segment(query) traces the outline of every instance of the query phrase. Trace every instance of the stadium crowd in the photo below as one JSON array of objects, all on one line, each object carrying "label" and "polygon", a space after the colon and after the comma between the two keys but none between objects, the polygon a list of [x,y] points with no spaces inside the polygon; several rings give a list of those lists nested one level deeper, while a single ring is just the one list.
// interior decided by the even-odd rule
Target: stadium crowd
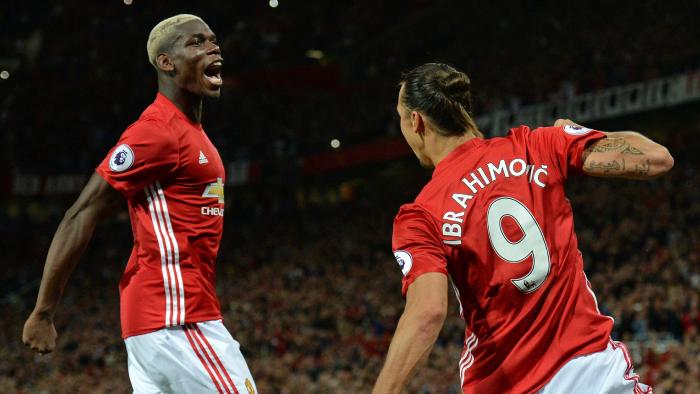
[{"label": "stadium crowd", "polygon": [[[650,0],[631,2],[585,2],[567,5],[565,12],[544,3],[511,3],[505,11],[498,3],[455,4],[447,1],[354,1],[339,13],[337,4],[317,0],[302,3],[281,1],[276,9],[261,1],[254,6],[240,3],[170,2],[166,5],[137,1],[130,7],[117,1],[99,6],[85,0],[66,3],[38,2],[11,2],[0,6],[0,46],[4,54],[0,66],[12,70],[9,79],[0,81],[0,169],[12,173],[91,171],[106,149],[153,98],[155,90],[155,74],[146,60],[145,43],[149,29],[159,18],[186,11],[201,14],[218,35],[226,63],[224,73],[228,85],[220,103],[206,107],[205,123],[227,162],[239,159],[269,160],[282,159],[330,149],[328,142],[337,137],[344,146],[397,134],[394,122],[395,85],[401,71],[426,61],[439,60],[455,64],[472,76],[475,114],[502,108],[517,108],[521,105],[700,68],[700,49],[687,43],[700,41],[693,17],[700,12],[698,1],[681,1],[674,5]],[[614,24],[599,16],[601,8],[616,18]]]},{"label": "stadium crowd", "polygon": [[[400,290],[401,273],[390,252],[391,222],[400,202],[409,200],[426,174],[418,173],[412,160],[406,170],[377,171],[377,179],[368,178],[357,188],[354,200],[327,205],[301,208],[260,198],[238,199],[234,188],[228,195],[227,223],[218,264],[218,290],[227,327],[241,343],[261,393],[341,393],[368,392],[377,375],[403,305]],[[643,382],[653,383],[656,394],[687,394],[697,392],[700,373],[700,232],[695,224],[700,218],[700,190],[697,185],[697,142],[677,138],[669,143],[676,158],[676,169],[667,177],[650,182],[612,181],[579,178],[571,182],[570,193],[587,273],[597,294],[601,310],[615,318],[614,338],[626,341]],[[130,248],[128,220],[124,212],[101,228],[70,283],[57,318],[59,342],[56,352],[42,357],[29,351],[20,343],[21,324],[33,303],[45,253],[58,217],[50,215],[41,223],[23,225],[29,218],[2,219],[2,248],[6,264],[2,274],[3,297],[0,306],[0,392],[38,393],[129,392],[124,346],[119,337],[117,285]],[[462,346],[463,328],[456,304],[451,296],[450,315],[426,367],[411,381],[410,393],[459,393],[457,365]]]},{"label": "stadium crowd", "polygon": [[[0,80],[0,174],[89,173],[154,95],[156,85],[144,51],[149,27],[159,19],[182,10],[201,14],[218,34],[226,62],[227,87],[219,104],[206,103],[205,126],[226,162],[241,159],[281,161],[287,167],[302,155],[327,149],[330,138],[339,138],[345,145],[399,134],[393,110],[399,71],[427,60],[445,60],[466,69],[473,81],[476,113],[520,105],[700,68],[697,27],[698,1],[681,1],[672,6],[659,1],[613,2],[573,2],[564,10],[541,3],[514,5],[505,13],[498,4],[485,2],[463,12],[448,12],[447,1],[376,2],[356,1],[341,13],[334,2],[281,2],[278,9],[224,2],[164,6],[151,3],[97,5],[83,0],[68,3],[8,2],[0,6],[2,60],[21,59],[8,80]],[[398,183],[395,172],[368,173],[354,200],[321,207],[298,202],[296,176],[281,180],[267,190],[227,189],[227,221],[218,264],[218,288],[227,327],[241,344],[261,393],[323,393],[368,392],[378,372],[403,304],[400,293],[401,274],[390,252],[391,221],[400,203],[412,199],[423,175],[412,171]],[[602,311],[615,317],[614,338],[627,342],[643,382],[653,383],[656,394],[700,393],[700,190],[697,183],[697,137],[668,140],[677,165],[669,177],[647,183],[576,180],[570,188],[581,250]],[[0,393],[129,393],[125,349],[119,334],[118,282],[132,244],[126,211],[101,227],[69,284],[56,321],[59,334],[58,350],[44,357],[26,350],[20,342],[22,323],[30,311],[52,233],[70,201],[38,197],[28,202],[6,197],[0,211],[0,244],[4,261],[0,279]],[[463,326],[452,296],[449,317],[428,363],[411,382],[410,393],[459,393],[457,365],[462,346]],[[616,20],[600,16],[601,8]],[[310,58],[308,49],[322,51]]]}]

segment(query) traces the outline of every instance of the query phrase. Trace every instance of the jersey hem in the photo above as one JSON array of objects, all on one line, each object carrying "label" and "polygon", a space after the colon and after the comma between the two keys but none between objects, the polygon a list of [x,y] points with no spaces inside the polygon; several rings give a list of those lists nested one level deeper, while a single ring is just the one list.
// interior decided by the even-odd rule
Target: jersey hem
[{"label": "jersey hem", "polygon": [[585,356],[604,351],[607,347],[610,340],[611,342],[611,338],[608,334],[608,336],[600,349],[578,353],[573,354],[572,356],[568,358],[551,374],[547,378],[545,382],[535,388],[530,394],[535,394],[550,382],[559,372],[563,367],[571,361],[576,358]]},{"label": "jersey hem", "polygon": [[[170,328],[163,325],[160,326],[146,329],[134,330],[122,333],[122,339],[126,339],[130,337],[148,334],[154,332],[158,331],[165,328]],[[175,326],[183,326],[186,324],[207,322],[208,321],[215,321],[219,320],[223,321],[223,316],[220,314],[216,316],[210,316],[194,319],[186,319],[185,324]]]}]

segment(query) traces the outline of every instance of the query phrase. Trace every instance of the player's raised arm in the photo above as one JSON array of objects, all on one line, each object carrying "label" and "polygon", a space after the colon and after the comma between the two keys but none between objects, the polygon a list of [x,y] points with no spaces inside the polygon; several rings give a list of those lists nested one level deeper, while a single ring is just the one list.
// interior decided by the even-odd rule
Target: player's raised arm
[{"label": "player's raised arm", "polygon": [[606,132],[607,138],[592,143],[583,153],[583,171],[588,175],[602,177],[608,177],[634,179],[650,179],[665,174],[674,166],[674,160],[667,148],[636,132]]},{"label": "player's raised arm", "polygon": [[51,243],[45,264],[35,308],[24,325],[22,341],[36,351],[43,353],[51,352],[55,346],[56,332],[53,322],[53,317],[66,284],[76,264],[80,258],[88,243],[98,222],[108,216],[122,199],[121,195],[108,184],[102,177],[94,173],[76,201],[68,210],[60,223]]},{"label": "player's raised arm", "polygon": [[418,365],[426,359],[432,348],[444,323],[447,312],[447,303],[448,281],[446,274],[435,272],[420,275],[409,287],[406,294],[406,305],[390,345],[385,364],[378,378],[373,390],[373,394],[400,393]]},{"label": "player's raised arm", "polygon": [[[619,132],[605,132],[606,137],[590,144],[584,151],[582,155],[582,169],[585,174],[592,176],[617,178],[638,179],[642,180],[656,177],[665,174],[674,166],[674,160],[667,148],[636,132],[626,131]],[[554,126],[577,125],[569,120],[559,119]]]}]

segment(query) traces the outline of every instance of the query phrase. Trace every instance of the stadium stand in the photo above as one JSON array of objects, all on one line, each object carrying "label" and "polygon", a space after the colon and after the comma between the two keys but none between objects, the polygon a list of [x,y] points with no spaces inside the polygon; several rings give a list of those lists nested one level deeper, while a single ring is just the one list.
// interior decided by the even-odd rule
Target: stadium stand
[{"label": "stadium stand", "polygon": [[[669,7],[655,1],[574,3],[563,13],[544,5],[514,6],[505,12],[494,2],[450,13],[447,1],[376,2],[358,1],[340,14],[332,2],[313,1],[271,9],[264,2],[249,8],[229,2],[201,2],[193,11],[180,1],[171,6],[115,4],[27,2],[0,5],[0,67],[10,70],[10,79],[0,81],[0,186],[20,175],[89,174],[121,132],[154,95],[155,85],[144,50],[149,26],[160,17],[186,10],[201,14],[221,37],[228,89],[205,115],[206,126],[225,161],[255,160],[263,163],[265,176],[255,183],[227,188],[227,220],[218,265],[219,293],[228,329],[241,343],[261,393],[326,393],[367,392],[376,377],[401,310],[400,273],[390,253],[391,221],[400,204],[411,200],[427,175],[411,157],[306,177],[294,166],[309,154],[331,150],[327,142],[338,137],[344,147],[400,135],[393,112],[399,71],[426,60],[440,59],[463,67],[471,75],[477,96],[476,114],[505,108],[516,110],[524,105],[700,68],[699,30],[694,27],[699,4],[688,0]],[[655,394],[697,393],[700,382],[700,194],[697,178],[700,120],[695,103],[592,125],[602,129],[637,128],[668,144],[677,162],[671,176],[648,183],[577,180],[570,187],[580,245],[602,311],[615,318],[614,338],[627,342],[642,380],[653,385]],[[117,285],[132,242],[125,210],[101,227],[70,282],[57,319],[59,342],[56,352],[42,357],[26,350],[20,341],[22,323],[32,307],[50,237],[74,195],[15,196],[7,186],[0,188],[0,243],[3,257],[0,284],[0,393],[127,393],[126,353],[119,333]],[[463,325],[452,297],[450,315],[426,367],[411,381],[410,393],[459,393],[457,364],[462,345]]]}]

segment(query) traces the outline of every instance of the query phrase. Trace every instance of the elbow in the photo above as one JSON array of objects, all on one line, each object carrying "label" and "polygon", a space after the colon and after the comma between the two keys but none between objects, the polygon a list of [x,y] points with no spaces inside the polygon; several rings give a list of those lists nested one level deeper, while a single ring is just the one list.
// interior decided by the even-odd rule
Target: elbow
[{"label": "elbow", "polygon": [[674,159],[670,152],[669,153],[668,149],[664,148],[663,170],[663,174],[668,172],[673,168],[674,164]]},{"label": "elbow", "polygon": [[435,336],[441,329],[446,319],[447,313],[447,309],[446,305],[435,305],[424,309],[420,315],[420,327],[422,332],[429,336]]},{"label": "elbow", "polygon": [[664,147],[660,147],[657,152],[654,158],[653,163],[654,170],[652,176],[660,176],[665,174],[669,172],[673,168],[674,164],[674,159],[668,149]]}]

